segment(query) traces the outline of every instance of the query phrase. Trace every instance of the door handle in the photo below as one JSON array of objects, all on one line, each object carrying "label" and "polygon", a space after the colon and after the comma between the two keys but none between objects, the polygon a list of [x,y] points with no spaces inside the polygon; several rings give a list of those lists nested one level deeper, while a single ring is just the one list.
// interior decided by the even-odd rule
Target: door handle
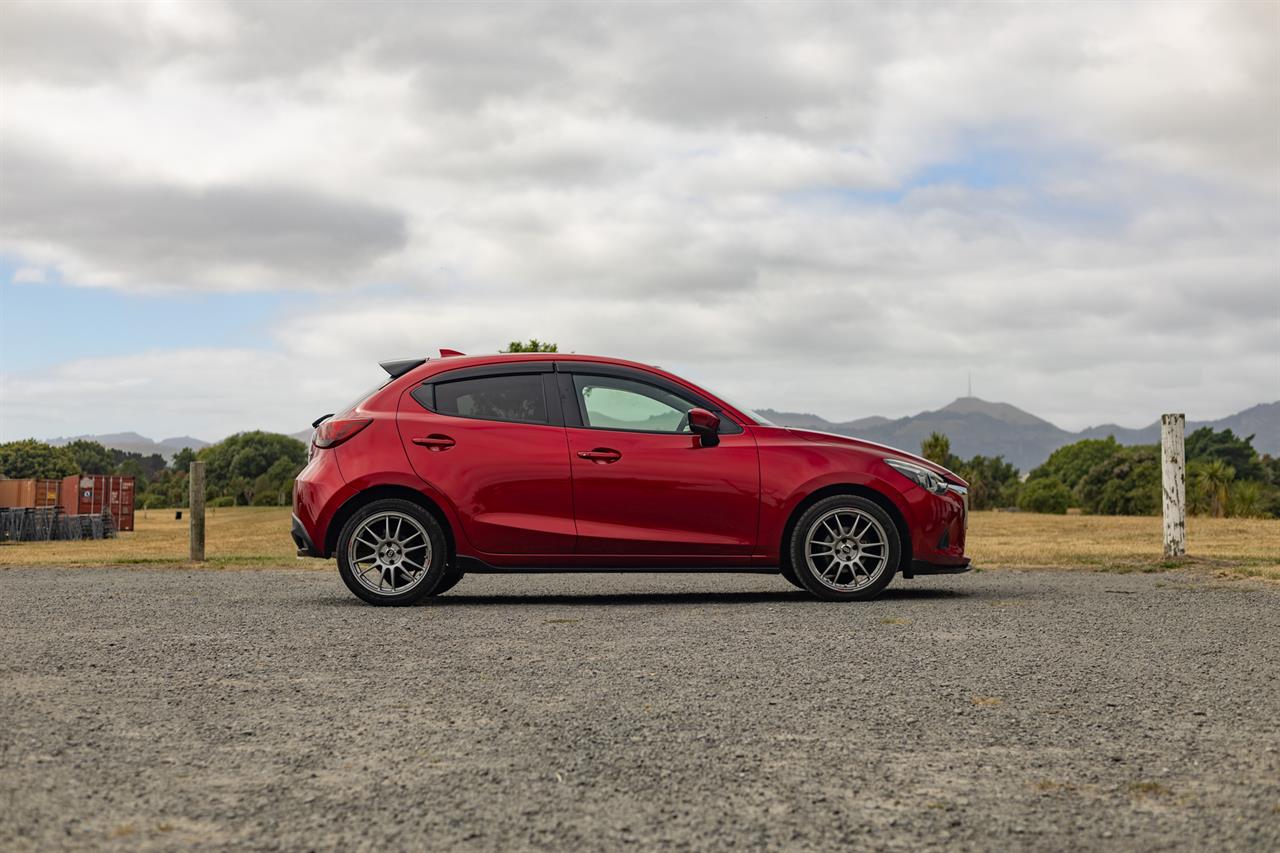
[{"label": "door handle", "polygon": [[455,440],[447,435],[439,434],[432,434],[425,437],[416,437],[410,440],[416,445],[427,447],[429,450],[438,452],[449,449],[455,445]]},{"label": "door handle", "polygon": [[579,457],[593,462],[599,464],[609,464],[620,460],[622,455],[619,451],[609,448],[602,447],[591,450],[578,452]]}]

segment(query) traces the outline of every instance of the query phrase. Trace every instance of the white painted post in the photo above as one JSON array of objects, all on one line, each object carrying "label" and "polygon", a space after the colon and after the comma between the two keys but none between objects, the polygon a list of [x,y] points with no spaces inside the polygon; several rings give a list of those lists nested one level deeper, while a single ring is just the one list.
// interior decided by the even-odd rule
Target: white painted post
[{"label": "white painted post", "polygon": [[201,461],[194,461],[190,463],[189,476],[190,551],[190,559],[194,562],[205,561],[205,463]]},{"label": "white painted post", "polygon": [[1185,415],[1181,413],[1161,415],[1162,451],[1163,535],[1163,551],[1166,558],[1180,557],[1186,555],[1186,503],[1185,480]]}]

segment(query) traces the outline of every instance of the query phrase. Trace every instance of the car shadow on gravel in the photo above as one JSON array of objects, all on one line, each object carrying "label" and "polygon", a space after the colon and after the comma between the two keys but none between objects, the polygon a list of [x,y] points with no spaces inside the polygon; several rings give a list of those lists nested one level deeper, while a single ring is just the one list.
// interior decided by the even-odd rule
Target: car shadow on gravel
[{"label": "car shadow on gravel", "polygon": [[[593,606],[697,605],[731,605],[773,603],[818,605],[822,603],[809,594],[798,590],[772,591],[723,591],[611,593],[607,594],[577,593],[554,594],[534,593],[526,595],[505,593],[488,595],[448,594],[423,600],[414,606],[424,607],[546,605]],[[963,590],[924,588],[889,589],[876,600],[915,601],[960,599],[974,597],[975,593]],[[369,606],[356,598],[324,597],[319,603],[329,606]]]}]

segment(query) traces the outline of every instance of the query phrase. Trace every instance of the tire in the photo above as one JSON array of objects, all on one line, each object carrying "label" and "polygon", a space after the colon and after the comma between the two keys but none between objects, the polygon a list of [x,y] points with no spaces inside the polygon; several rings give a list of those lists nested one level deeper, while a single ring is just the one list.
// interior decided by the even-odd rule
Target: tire
[{"label": "tire", "polygon": [[336,552],[339,574],[350,591],[367,603],[383,606],[401,606],[413,604],[436,591],[446,578],[449,555],[446,537],[438,521],[420,505],[403,499],[384,499],[374,501],[356,511],[345,523],[339,535]]},{"label": "tire", "polygon": [[793,528],[789,545],[792,571],[802,586],[818,598],[834,601],[862,601],[874,599],[889,585],[898,566],[901,554],[901,543],[897,528],[885,510],[873,501],[855,495],[835,495],[816,502],[802,514]]},{"label": "tire", "polygon": [[793,568],[789,565],[784,565],[780,570],[780,575],[792,585],[802,590],[807,592],[808,590],[795,574]]},{"label": "tire", "polygon": [[439,583],[429,594],[431,596],[438,596],[450,590],[460,582],[463,578],[465,573],[455,565],[452,564],[447,566],[444,574]]}]

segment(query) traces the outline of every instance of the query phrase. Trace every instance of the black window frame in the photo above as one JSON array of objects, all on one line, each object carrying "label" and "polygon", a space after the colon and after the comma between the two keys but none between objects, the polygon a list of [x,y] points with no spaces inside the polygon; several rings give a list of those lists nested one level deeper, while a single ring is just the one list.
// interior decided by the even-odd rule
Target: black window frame
[{"label": "black window frame", "polygon": [[[655,374],[627,366],[583,361],[540,361],[515,361],[446,370],[427,378],[409,392],[413,399],[428,412],[439,416],[537,427],[544,426],[570,427],[610,432],[688,437],[691,433],[621,429],[588,425],[572,378],[574,374],[625,379],[650,386],[682,398],[716,414],[720,419],[719,435],[743,434],[745,428],[727,414],[725,410],[694,390]],[[516,374],[541,374],[544,399],[549,419],[546,423],[488,418],[438,412],[435,403],[435,385],[466,379],[506,376]]]},{"label": "black window frame", "polygon": [[[428,412],[444,417],[537,427],[553,426],[564,427],[563,415],[558,386],[555,382],[554,367],[550,362],[524,364],[509,363],[451,370],[430,377],[409,392],[413,399]],[[476,416],[450,412],[441,412],[437,407],[436,386],[455,382],[531,374],[541,376],[541,388],[547,421],[535,421]]]},{"label": "black window frame", "polygon": [[661,430],[645,430],[589,425],[573,376],[582,376],[621,379],[652,387],[692,403],[692,407],[703,408],[716,414],[721,421],[717,433],[722,435],[741,434],[744,428],[727,415],[722,407],[717,406],[708,399],[690,389],[659,376],[626,367],[585,362],[557,363],[560,393],[564,408],[566,426],[607,432],[690,437],[692,432],[676,432]]}]

